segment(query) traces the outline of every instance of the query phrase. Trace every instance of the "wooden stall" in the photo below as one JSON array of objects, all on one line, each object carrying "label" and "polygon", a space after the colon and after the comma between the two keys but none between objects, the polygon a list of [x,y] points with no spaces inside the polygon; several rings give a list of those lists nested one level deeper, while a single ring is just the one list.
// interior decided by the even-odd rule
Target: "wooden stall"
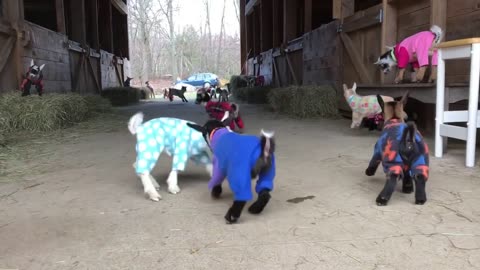
[{"label": "wooden stall", "polygon": [[18,88],[32,59],[39,64],[46,64],[43,71],[45,92],[60,92],[99,93],[102,88],[121,85],[125,77],[124,63],[128,61],[129,53],[127,15],[128,17],[127,0],[0,0],[0,92]]}]

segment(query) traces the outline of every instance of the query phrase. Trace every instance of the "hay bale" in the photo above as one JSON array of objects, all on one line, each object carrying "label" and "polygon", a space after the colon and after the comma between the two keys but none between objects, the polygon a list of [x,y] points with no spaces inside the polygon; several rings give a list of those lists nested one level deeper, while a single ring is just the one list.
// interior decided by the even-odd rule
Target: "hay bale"
[{"label": "hay bale", "polygon": [[290,87],[275,89],[271,90],[268,95],[268,102],[274,111],[286,114],[290,116],[301,118],[319,117],[328,118],[338,117],[338,112],[337,97],[335,89],[330,86],[290,86]]},{"label": "hay bale", "polygon": [[234,92],[233,93],[234,98],[240,101],[241,101],[253,104],[264,104],[268,103],[268,101],[267,97],[272,88],[269,86],[256,86],[251,88],[245,87],[239,88]]},{"label": "hay bale", "polygon": [[101,95],[103,97],[108,98],[113,106],[125,106],[137,103],[140,101],[141,95],[141,91],[139,88],[129,87],[109,87],[111,88],[106,88],[102,90]]},{"label": "hay bale", "polygon": [[1,113],[0,129],[10,132],[19,130],[34,131],[49,131],[65,127],[84,120],[89,117],[89,108],[86,100],[81,95],[75,94],[48,94],[41,97],[34,95],[25,97],[21,97],[19,93],[11,93],[3,95],[0,99],[0,109]]},{"label": "hay bale", "polygon": [[230,81],[230,89],[233,95],[237,89],[246,87],[248,86],[248,82],[245,77],[246,76],[240,75],[232,75]]}]

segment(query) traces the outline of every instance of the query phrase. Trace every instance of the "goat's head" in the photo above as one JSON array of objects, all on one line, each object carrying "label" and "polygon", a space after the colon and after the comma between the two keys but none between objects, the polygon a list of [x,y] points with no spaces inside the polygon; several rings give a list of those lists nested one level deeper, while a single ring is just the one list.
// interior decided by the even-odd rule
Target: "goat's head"
[{"label": "goat's head", "polygon": [[380,106],[382,110],[384,121],[386,122],[392,119],[397,119],[402,122],[404,122],[407,117],[406,113],[404,111],[404,106],[406,105],[408,98],[409,94],[408,90],[402,97],[399,101],[390,101],[385,103],[380,95],[377,95],[377,99]]},{"label": "goat's head", "polygon": [[350,90],[345,83],[344,85],[343,83],[344,96],[347,101],[349,97],[353,95],[356,95],[356,90],[357,86],[355,82]]},{"label": "goat's head", "polygon": [[45,64],[43,64],[40,66],[39,66],[35,64],[33,59],[32,58],[31,62],[27,75],[28,79],[33,80],[37,80],[41,78],[43,67],[44,69]]},{"label": "goat's head", "polygon": [[208,145],[210,146],[211,141],[211,137],[216,130],[220,128],[224,128],[227,127],[228,123],[230,120],[230,112],[226,111],[222,120],[211,119],[206,121],[206,123],[202,126],[192,123],[187,123],[188,126],[193,129],[201,133],[205,140]]}]

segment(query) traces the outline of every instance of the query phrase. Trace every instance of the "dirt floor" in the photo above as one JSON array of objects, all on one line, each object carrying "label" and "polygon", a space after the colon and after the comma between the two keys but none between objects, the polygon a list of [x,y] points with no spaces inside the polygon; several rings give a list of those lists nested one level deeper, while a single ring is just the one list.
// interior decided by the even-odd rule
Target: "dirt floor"
[{"label": "dirt floor", "polygon": [[0,269],[300,269],[480,269],[480,170],[464,168],[464,144],[453,146],[445,159],[431,159],[431,178],[427,185],[428,202],[423,206],[414,206],[414,196],[400,193],[400,185],[387,207],[377,207],[374,200],[384,183],[384,177],[381,173],[369,178],[364,173],[378,133],[350,129],[349,120],[295,120],[275,115],[259,107],[241,105],[248,133],[258,134],[260,128],[275,129],[277,138],[277,170],[276,185],[271,202],[260,216],[253,216],[245,210],[238,224],[226,225],[223,217],[231,203],[231,193],[227,187],[222,200],[212,201],[207,188],[208,176],[203,168],[190,164],[179,177],[180,194],[167,194],[165,181],[172,160],[163,154],[153,174],[160,181],[163,200],[155,202],[146,199],[140,182],[135,176],[132,164],[135,158],[135,138],[127,131],[126,118],[140,109],[149,117],[174,116],[203,123],[207,117],[200,107],[192,102],[183,105],[178,99],[174,102],[145,102],[137,106],[121,109],[121,117],[105,122],[71,128],[56,137],[29,142],[22,147],[41,148],[40,152],[26,152],[27,160],[7,163],[0,184]]}]

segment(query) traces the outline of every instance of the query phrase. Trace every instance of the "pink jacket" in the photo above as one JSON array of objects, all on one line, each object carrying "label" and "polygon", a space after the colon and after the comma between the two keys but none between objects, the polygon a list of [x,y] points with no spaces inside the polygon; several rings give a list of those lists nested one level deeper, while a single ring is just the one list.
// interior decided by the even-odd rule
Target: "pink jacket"
[{"label": "pink jacket", "polygon": [[[398,67],[401,68],[405,68],[409,63],[413,63],[414,67],[419,67],[429,65],[429,51],[432,45],[435,38],[435,34],[430,31],[423,31],[406,38],[397,45],[394,52],[397,59]],[[434,51],[432,58],[432,65],[436,66],[438,62],[437,51]]]}]

